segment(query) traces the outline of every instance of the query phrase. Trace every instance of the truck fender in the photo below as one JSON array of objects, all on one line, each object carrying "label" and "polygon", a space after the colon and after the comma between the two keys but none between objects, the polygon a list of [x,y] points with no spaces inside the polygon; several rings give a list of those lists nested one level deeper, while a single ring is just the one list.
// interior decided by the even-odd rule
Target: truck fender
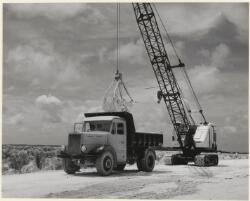
[{"label": "truck fender", "polygon": [[100,155],[106,151],[109,151],[113,154],[114,158],[114,167],[117,167],[117,158],[115,150],[110,146],[108,145],[103,145],[98,147],[97,147],[95,152],[99,155]]}]

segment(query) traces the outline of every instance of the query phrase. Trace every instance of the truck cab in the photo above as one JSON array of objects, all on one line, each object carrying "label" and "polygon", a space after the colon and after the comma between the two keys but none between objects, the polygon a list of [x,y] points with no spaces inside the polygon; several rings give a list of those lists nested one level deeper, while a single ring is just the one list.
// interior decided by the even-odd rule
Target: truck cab
[{"label": "truck cab", "polygon": [[[74,130],[73,134],[70,134],[68,139],[69,143],[69,153],[91,153],[97,149],[101,147],[109,145],[113,148],[117,156],[117,163],[126,163],[126,138],[127,134],[126,127],[126,122],[124,119],[117,116],[100,116],[98,117],[89,117],[85,118],[83,122],[79,122],[74,124]],[[78,141],[78,140],[77,137],[80,137],[81,139],[80,147],[78,146],[74,146],[74,141]],[[76,137],[76,135],[80,135],[78,136]]]},{"label": "truck cab", "polygon": [[62,150],[58,156],[63,159],[63,166],[66,173],[72,174],[81,169],[81,166],[87,167],[91,166],[95,166],[98,173],[105,176],[111,174],[112,170],[123,170],[126,164],[127,163],[132,164],[136,162],[139,170],[146,171],[152,171],[155,163],[155,156],[154,147],[161,145],[163,138],[162,134],[140,133],[135,132],[134,121],[131,113],[126,112],[112,112],[108,113],[86,113],[83,121],[75,123],[73,132],[68,135],[68,143],[66,146],[62,146]]}]

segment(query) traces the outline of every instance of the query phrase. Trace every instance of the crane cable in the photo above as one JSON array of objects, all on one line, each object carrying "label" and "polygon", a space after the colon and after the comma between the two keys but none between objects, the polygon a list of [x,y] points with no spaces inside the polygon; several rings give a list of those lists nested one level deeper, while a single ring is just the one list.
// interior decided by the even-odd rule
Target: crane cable
[{"label": "crane cable", "polygon": [[117,3],[117,17],[116,15],[117,19],[117,30],[116,34],[117,42],[117,52],[115,53],[117,53],[116,57],[117,55],[116,61],[117,59],[116,68],[116,73],[120,72],[119,71],[119,57],[120,51],[119,53],[120,46],[119,42],[120,36],[120,32],[119,34],[120,30],[120,5],[121,4]]},{"label": "crane cable", "polygon": [[[120,49],[120,45],[119,41],[120,37],[120,5],[121,4],[117,3],[117,60],[116,73],[119,73],[119,63]],[[126,93],[130,99],[131,102],[134,102],[133,98],[132,98],[127,89],[123,81],[122,84],[122,85]],[[120,93],[121,95],[122,98],[122,93]]]},{"label": "crane cable", "polygon": [[164,25],[162,20],[154,3],[152,3],[153,6],[160,21],[164,30],[165,31],[167,36],[174,51],[175,55],[179,61],[180,63],[181,61],[181,60],[177,53],[176,49],[171,39],[165,26]]},{"label": "crane cable", "polygon": [[[183,75],[184,73],[184,78],[188,84],[189,88],[192,93],[195,100],[195,101],[200,113],[201,113],[202,117],[203,117],[204,123],[208,123],[207,122],[203,113],[202,107],[201,106],[195,93],[190,80],[186,70],[184,66],[182,69]],[[156,7],[154,3],[152,3],[153,6],[159,19],[164,30],[172,47],[174,51],[174,53],[179,62],[182,63],[180,58],[173,43],[169,34],[162,20]]]},{"label": "crane cable", "polygon": [[[154,8],[163,28],[167,36],[174,51],[174,53],[177,58],[180,64],[181,63],[182,63],[180,58],[175,47],[167,30],[163,23],[163,22],[156,7],[154,3],[152,3],[152,4]],[[189,114],[190,119],[194,125],[195,123],[195,122],[192,116],[191,115],[191,111],[189,107],[188,105],[187,107],[187,103],[184,100],[183,92],[182,91],[179,85],[177,84],[179,83],[176,83],[179,89],[180,93],[180,95],[183,101],[182,102],[187,109],[187,110]]]}]

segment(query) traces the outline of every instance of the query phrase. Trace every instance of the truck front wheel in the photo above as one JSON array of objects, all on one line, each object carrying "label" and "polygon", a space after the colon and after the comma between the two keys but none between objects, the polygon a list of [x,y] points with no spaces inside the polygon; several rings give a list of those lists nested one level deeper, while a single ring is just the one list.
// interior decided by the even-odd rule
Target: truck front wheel
[{"label": "truck front wheel", "polygon": [[73,174],[77,171],[79,171],[80,167],[74,164],[71,159],[67,158],[63,158],[62,161],[63,168],[66,173],[69,174]]},{"label": "truck front wheel", "polygon": [[[139,163],[140,163],[139,165],[142,171],[148,172],[152,172],[154,168],[155,164],[155,154],[153,150],[146,150],[144,157],[143,157]],[[139,167],[138,168],[139,170]]]},{"label": "truck front wheel", "polygon": [[96,168],[98,173],[103,176],[107,176],[111,174],[113,169],[114,163],[114,158],[112,153],[108,151],[103,152],[97,159],[96,162]]}]

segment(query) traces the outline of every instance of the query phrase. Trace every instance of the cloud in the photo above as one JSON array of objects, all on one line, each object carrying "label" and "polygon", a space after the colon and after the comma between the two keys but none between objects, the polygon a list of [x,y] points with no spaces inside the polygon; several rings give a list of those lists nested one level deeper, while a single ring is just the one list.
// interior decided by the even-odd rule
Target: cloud
[{"label": "cloud", "polygon": [[79,4],[75,3],[69,4],[62,4],[64,3],[58,4],[48,4],[44,3],[40,4],[32,4],[27,3],[23,4],[8,4],[8,9],[13,12],[21,18],[26,18],[30,19],[35,17],[42,16],[47,18],[51,20],[64,20],[68,18],[71,18],[75,16],[80,13],[87,8],[86,4]]},{"label": "cloud", "polygon": [[220,82],[220,80],[219,71],[217,67],[204,65],[198,65],[188,71],[189,75],[191,78],[192,85],[196,88],[198,93],[203,93],[212,92]]},{"label": "cloud", "polygon": [[20,113],[16,114],[15,115],[10,117],[6,120],[6,124],[13,125],[19,125],[23,124],[24,119],[24,115]]},{"label": "cloud", "polygon": [[15,70],[17,73],[21,73],[27,69],[30,73],[34,73],[35,69],[36,70],[40,71],[37,73],[46,73],[47,71],[54,59],[53,56],[50,55],[37,50],[33,47],[28,45],[20,45],[22,46],[18,46],[10,51],[7,56],[7,62],[9,62],[14,66]]},{"label": "cloud", "polygon": [[[201,36],[207,33],[212,28],[216,27],[221,18],[225,18],[224,17],[236,26],[238,34],[236,37],[242,42],[247,40],[248,32],[248,5],[245,3],[241,3],[237,4],[233,3],[220,3],[222,4],[214,3],[205,3],[201,4],[197,3],[182,3],[184,4],[176,3],[167,3],[165,4],[156,4],[156,6],[159,11],[160,15],[171,34],[176,34],[181,36],[190,37],[194,37]],[[178,13],[178,15],[175,14]]]},{"label": "cloud", "polygon": [[55,86],[63,85],[62,84],[67,86],[68,88],[71,85],[76,86],[74,85],[78,82],[80,82],[80,80],[85,78],[85,76],[83,76],[79,73],[74,64],[69,63],[69,64],[64,66],[66,67],[60,72],[59,71],[55,84]]},{"label": "cloud", "polygon": [[185,42],[180,40],[178,41],[174,43],[174,47],[176,51],[176,53],[175,52],[173,48],[169,42],[169,40],[166,44],[165,42],[165,48],[171,64],[174,65],[179,64],[178,57],[177,59],[176,54],[177,52],[177,55],[181,58],[182,58],[184,53],[183,52],[184,48],[185,50]]},{"label": "cloud", "polygon": [[234,126],[226,126],[219,128],[221,129],[221,133],[232,134],[236,133],[237,132],[237,128]]},{"label": "cloud", "polygon": [[225,44],[219,44],[212,53],[211,56],[211,64],[219,68],[225,67],[224,66],[226,62],[226,60],[230,54],[230,50],[229,47]]},{"label": "cloud", "polygon": [[[140,64],[144,63],[144,58],[146,55],[144,44],[143,45],[142,39],[137,39],[139,40],[134,41],[124,44],[120,45],[119,52],[119,59],[125,61],[126,61],[132,64]],[[108,57],[109,57],[110,60],[114,60],[116,59],[117,49],[113,50],[115,51],[110,52]]]},{"label": "cloud", "polygon": [[9,50],[6,54],[5,65],[9,67],[5,67],[5,72],[9,74],[11,81],[15,80],[13,87],[18,89],[27,90],[27,86],[31,92],[38,89],[53,89],[64,88],[65,90],[70,89],[79,89],[80,83],[83,84],[88,82],[88,77],[86,71],[86,67],[81,64],[83,62],[88,59],[88,56],[84,57],[84,56],[78,58],[67,56],[67,57],[62,55],[54,48],[53,44],[46,40],[42,39],[37,39],[39,40],[29,42],[24,45],[19,45]]},{"label": "cloud", "polygon": [[[25,83],[29,85],[32,84],[32,85],[36,84],[37,85],[41,84],[45,85],[45,83],[52,83],[53,81],[52,77],[57,75],[58,70],[60,73],[60,66],[56,65],[57,61],[56,54],[50,49],[54,49],[47,43],[38,47],[34,47],[33,45],[29,44],[24,45],[20,45],[10,50],[7,54],[7,58],[5,59],[5,63],[10,67],[4,69],[9,72],[12,79],[16,80],[15,84],[18,84],[14,86],[20,88]],[[44,50],[47,49],[47,51]]]},{"label": "cloud", "polygon": [[61,100],[54,96],[50,95],[42,95],[38,97],[37,97],[35,101],[36,105],[45,112],[45,116],[44,117],[46,121],[54,123],[58,123],[62,121],[61,113],[62,107],[63,104]]},{"label": "cloud", "polygon": [[201,49],[199,53],[200,54],[204,57],[207,58],[211,57],[210,56],[210,51],[206,49]]},{"label": "cloud", "polygon": [[45,95],[42,95],[36,98],[36,103],[40,104],[41,105],[57,105],[57,106],[62,104],[62,103],[59,99],[54,96],[48,95],[49,96]]},{"label": "cloud", "polygon": [[108,22],[107,17],[101,13],[101,9],[99,9],[93,8],[90,4],[85,6],[84,12],[80,18],[79,16],[78,23],[82,23],[87,24],[98,25],[96,24],[102,25]]},{"label": "cloud", "polygon": [[[230,55],[230,51],[229,47],[225,44],[222,44],[222,43],[217,46],[211,51],[203,49],[201,50],[200,54],[204,55],[204,56],[209,58],[208,64],[203,64],[197,65],[187,71],[190,78],[192,85],[197,93],[204,94],[209,93],[213,93],[216,88],[218,88],[223,81],[222,77],[221,68],[227,67],[226,66],[228,58]],[[180,83],[180,84],[184,90],[184,92],[187,91],[187,84],[182,81]],[[178,78],[183,81],[183,76],[182,79]]]}]

